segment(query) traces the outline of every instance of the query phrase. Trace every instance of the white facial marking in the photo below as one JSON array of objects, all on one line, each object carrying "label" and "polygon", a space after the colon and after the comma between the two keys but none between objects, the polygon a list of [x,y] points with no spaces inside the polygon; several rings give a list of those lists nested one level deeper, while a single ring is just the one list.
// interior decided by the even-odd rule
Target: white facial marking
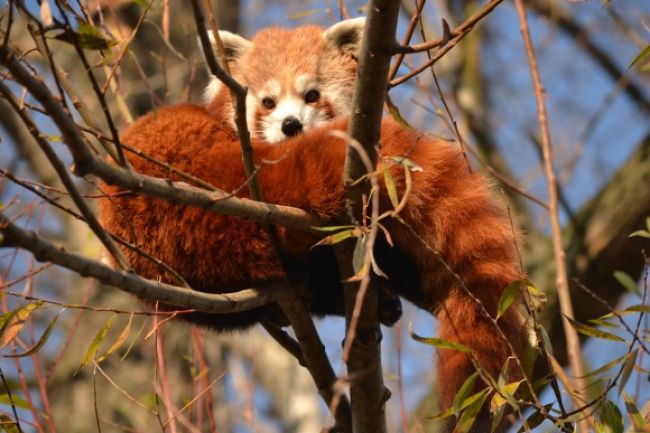
[{"label": "white facial marking", "polygon": [[315,90],[319,90],[318,81],[313,77],[309,75],[304,74],[297,77],[294,82],[294,88],[298,95],[304,95],[307,91],[315,89]]},{"label": "white facial marking", "polygon": [[211,77],[210,81],[203,94],[203,100],[206,105],[210,104],[215,98],[219,92],[220,89],[223,84],[220,80],[215,77]]}]

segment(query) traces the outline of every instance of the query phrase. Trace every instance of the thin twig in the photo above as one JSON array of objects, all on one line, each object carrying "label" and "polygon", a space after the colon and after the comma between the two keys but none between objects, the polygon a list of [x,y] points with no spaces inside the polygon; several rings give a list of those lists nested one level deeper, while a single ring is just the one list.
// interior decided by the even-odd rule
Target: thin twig
[{"label": "thin twig", "polygon": [[[568,319],[573,319],[574,315],[568,283],[565,252],[563,248],[562,231],[559,220],[558,209],[557,183],[553,163],[552,147],[546,109],[544,101],[544,91],[530,34],[523,0],[515,0],[515,4],[520,21],[521,31],[527,56],[537,104],[538,119],[540,126],[542,147],[549,200],[549,209],[556,273],[556,282],[567,346],[567,350],[574,382],[574,388],[579,395],[586,398],[586,388],[584,378],[583,360],[579,339],[575,330]],[[580,433],[588,433],[590,422],[584,421],[577,424]]]},{"label": "thin twig", "polygon": [[389,82],[389,87],[393,87],[403,83],[427,69],[441,59],[444,55],[458,44],[473,28],[478,23],[485,17],[491,13],[503,0],[491,0],[491,1],[452,31],[440,38],[425,43],[412,46],[402,46],[393,48],[393,53],[412,53],[416,52],[427,51],[433,48],[439,48],[435,55],[431,57],[428,61],[406,74]]}]

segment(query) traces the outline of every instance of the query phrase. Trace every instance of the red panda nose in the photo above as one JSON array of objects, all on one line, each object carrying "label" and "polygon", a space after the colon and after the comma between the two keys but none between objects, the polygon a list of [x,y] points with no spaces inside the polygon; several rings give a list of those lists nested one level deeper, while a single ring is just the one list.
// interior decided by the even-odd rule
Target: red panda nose
[{"label": "red panda nose", "polygon": [[290,117],[285,118],[282,124],[281,129],[284,134],[289,137],[292,137],[298,134],[302,131],[303,127],[302,123],[296,118],[292,116],[288,116]]}]

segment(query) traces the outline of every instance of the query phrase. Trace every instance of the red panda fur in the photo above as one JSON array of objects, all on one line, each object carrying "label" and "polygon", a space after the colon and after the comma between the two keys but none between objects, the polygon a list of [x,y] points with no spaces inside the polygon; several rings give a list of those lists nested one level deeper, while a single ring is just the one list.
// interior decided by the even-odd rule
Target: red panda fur
[{"label": "red panda fur", "polygon": [[[496,378],[511,354],[507,343],[465,289],[481,301],[483,307],[494,317],[501,294],[509,283],[524,278],[517,256],[513,230],[504,209],[491,197],[489,183],[482,175],[470,172],[457,146],[402,127],[387,118],[382,123],[379,168],[388,167],[401,194],[406,188],[403,167],[391,163],[390,156],[405,156],[423,168],[412,174],[412,191],[401,216],[412,231],[396,219],[387,223],[395,248],[403,252],[413,264],[416,274],[407,276],[410,284],[403,284],[399,279],[390,282],[400,295],[438,317],[440,338],[467,345],[485,369]],[[284,273],[277,265],[265,230],[256,222],[177,205],[158,199],[133,194],[101,199],[100,216],[105,227],[167,263],[199,290],[221,293],[285,279]],[[276,145],[254,142],[255,161],[262,164],[258,176],[266,202],[302,208],[327,222],[344,212],[342,173],[346,144],[331,134],[332,130],[346,130],[346,119],[334,121]],[[232,131],[205,109],[191,104],[160,109],[141,118],[124,132],[123,142],[227,191],[237,191],[245,183],[239,144]],[[466,354],[442,349],[439,353],[438,380],[441,407],[447,407],[466,378],[476,370]],[[311,246],[319,240],[312,234],[278,226],[278,232],[283,252],[298,264],[305,262]],[[518,309],[514,305],[498,321],[500,328],[520,355],[527,344],[527,335]],[[199,314],[191,319],[221,329],[248,325],[264,316],[265,310],[214,317]],[[135,271],[146,277],[172,281],[158,266],[132,250],[123,249]],[[164,168],[132,155],[128,160],[137,171],[154,176],[178,179]],[[381,200],[384,210],[391,209],[386,189],[382,184]],[[121,189],[106,184],[106,193],[115,194]],[[238,196],[247,197],[247,188],[242,188]],[[442,264],[443,260],[452,269],[453,274]]]}]

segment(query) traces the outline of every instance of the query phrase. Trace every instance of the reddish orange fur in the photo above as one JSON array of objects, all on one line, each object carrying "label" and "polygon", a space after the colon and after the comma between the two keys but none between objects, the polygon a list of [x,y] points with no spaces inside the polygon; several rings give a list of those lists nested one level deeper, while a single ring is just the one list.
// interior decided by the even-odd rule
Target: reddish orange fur
[{"label": "reddish orange fur", "polygon": [[[380,168],[390,163],[388,156],[406,156],[421,166],[423,171],[412,173],[413,189],[402,216],[424,242],[436,250],[489,312],[494,316],[502,292],[509,283],[524,277],[518,263],[512,229],[502,207],[490,196],[489,183],[480,174],[471,174],[457,146],[403,128],[389,119],[382,122]],[[265,231],[255,222],[206,212],[139,195],[129,195],[101,200],[101,220],[106,227],[169,264],[199,289],[215,292],[233,291],[243,287],[283,279],[284,274],[275,262]],[[161,109],[140,119],[124,133],[122,141],[226,191],[237,190],[245,180],[238,141],[231,131],[202,107],[183,105]],[[266,202],[300,207],[328,221],[343,212],[342,170],[346,143],[330,134],[333,129],[345,130],[346,121],[337,121],[324,128],[313,130],[277,145],[254,143],[256,161],[277,161],[261,166],[259,178]],[[511,352],[495,328],[450,272],[442,266],[440,258],[400,223],[394,220],[388,224],[393,241],[414,262],[419,274],[419,287],[400,287],[400,280],[391,282],[403,296],[436,315],[440,323],[440,337],[468,345],[485,368],[496,377]],[[444,350],[439,353],[438,382],[442,406],[449,405],[461,384],[474,370],[468,358],[460,352]],[[312,235],[279,227],[280,239],[286,254],[298,262],[304,261],[309,249],[318,239]],[[518,312],[511,308],[499,321],[501,328],[520,354],[526,344],[526,335]],[[136,272],[147,277],[171,281],[156,265],[132,251],[124,249]],[[129,157],[134,169],[150,175],[175,178],[164,169],[137,157]],[[404,173],[401,166],[392,165],[390,169],[400,191],[404,191]],[[381,197],[385,208],[390,207],[386,191],[383,187]],[[117,193],[119,188],[106,186],[108,193]],[[248,196],[244,187],[240,196]]]}]

